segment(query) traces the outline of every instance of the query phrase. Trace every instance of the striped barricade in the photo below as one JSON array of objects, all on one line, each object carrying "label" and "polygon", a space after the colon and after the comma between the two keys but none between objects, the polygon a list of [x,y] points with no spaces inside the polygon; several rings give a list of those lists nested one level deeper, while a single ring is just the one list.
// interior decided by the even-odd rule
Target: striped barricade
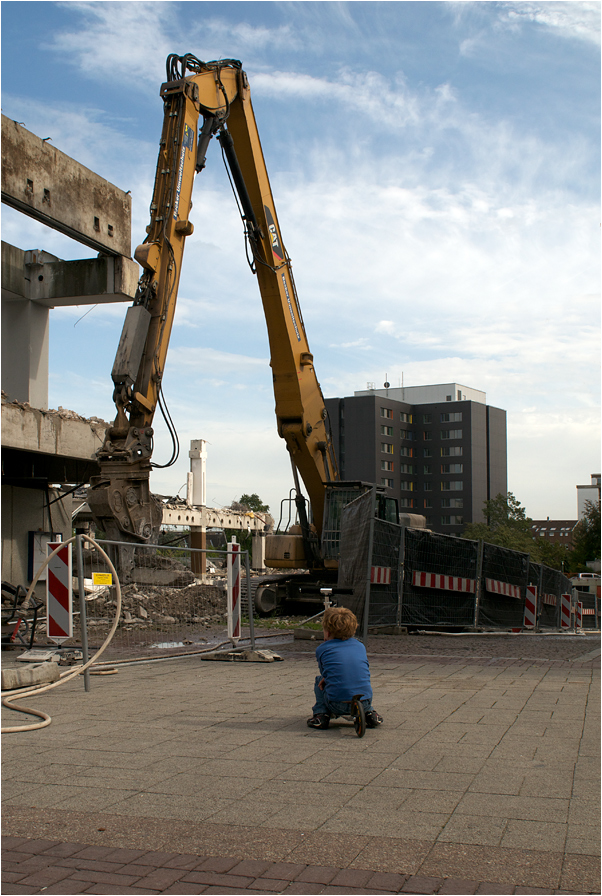
[{"label": "striped barricade", "polygon": [[414,571],[412,575],[412,582],[413,586],[467,593],[475,593],[476,589],[476,580],[467,578],[456,577],[433,573]]},{"label": "striped barricade", "polygon": [[582,629],[583,606],[582,602],[576,602],[575,607],[575,629]]},{"label": "striped barricade", "polygon": [[[59,645],[73,636],[72,593],[72,543],[63,546],[49,562],[47,569],[47,637]],[[49,542],[47,548],[49,556],[57,548],[61,547],[62,542]]]},{"label": "striped barricade", "polygon": [[371,584],[391,585],[391,568],[385,567],[373,567],[371,569]]},{"label": "striped barricade", "polygon": [[240,546],[236,541],[236,537],[232,535],[232,541],[228,544],[227,563],[227,627],[228,637],[233,643],[237,643],[241,636],[240,599]]},{"label": "striped barricade", "polygon": [[537,614],[537,586],[531,585],[527,585],[526,590],[524,613],[523,628],[528,629],[534,629],[536,624]]},{"label": "striped barricade", "polygon": [[488,578],[486,578],[485,581],[486,590],[492,593],[500,594],[517,599],[521,599],[520,586],[515,585],[505,582]]},{"label": "striped barricade", "polygon": [[571,621],[571,594],[561,594],[561,630],[565,630],[570,629]]}]

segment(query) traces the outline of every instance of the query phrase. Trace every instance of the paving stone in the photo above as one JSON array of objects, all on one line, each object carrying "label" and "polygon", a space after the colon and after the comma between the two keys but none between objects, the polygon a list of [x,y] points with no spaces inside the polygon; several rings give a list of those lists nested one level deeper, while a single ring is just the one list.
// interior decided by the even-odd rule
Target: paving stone
[{"label": "paving stone", "polygon": [[408,880],[409,875],[386,872],[376,872],[367,880],[367,887],[383,891],[397,893],[403,885]]},{"label": "paving stone", "polygon": [[330,882],[329,886],[336,886],[352,888],[366,887],[372,875],[371,871],[364,871],[357,869],[346,869],[338,872]]},{"label": "paving stone", "polygon": [[281,893],[291,894],[294,896],[314,896],[314,894],[320,894],[325,884],[306,882],[297,880],[292,882],[283,889]]},{"label": "paving stone", "polygon": [[186,872],[186,876],[181,878],[184,882],[191,883],[196,883],[208,886],[216,886],[221,885],[227,887],[247,887],[253,880],[251,877],[231,874],[222,874],[211,871],[199,869],[191,872]]},{"label": "paving stone", "polygon": [[400,893],[427,894],[433,894],[437,893],[443,881],[439,878],[416,876],[412,876],[402,887]]},{"label": "paving stone", "polygon": [[230,869],[231,873],[253,877],[259,877],[269,868],[271,863],[252,860],[243,860]]},{"label": "paving stone", "polygon": [[340,870],[336,867],[320,866],[313,866],[309,865],[296,878],[296,882],[329,884]]},{"label": "paving stone", "polygon": [[447,894],[447,896],[472,896],[470,894],[475,894],[479,885],[479,881],[470,880],[454,879],[450,878],[445,880],[439,889],[437,894]]},{"label": "paving stone", "polygon": [[226,873],[236,865],[239,864],[240,860],[232,857],[220,857],[214,856],[206,859],[198,865],[195,870],[200,871],[210,871],[222,874]]},{"label": "paving stone", "polygon": [[279,862],[277,863],[270,863],[268,867],[260,876],[262,878],[271,878],[283,881],[292,881],[296,879],[307,866],[304,864]]}]

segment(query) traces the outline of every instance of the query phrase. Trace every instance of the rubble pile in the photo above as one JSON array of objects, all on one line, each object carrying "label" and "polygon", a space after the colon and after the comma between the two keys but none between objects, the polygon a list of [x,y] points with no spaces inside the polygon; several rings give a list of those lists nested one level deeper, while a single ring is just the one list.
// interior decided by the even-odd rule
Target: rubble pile
[{"label": "rubble pile", "polygon": [[[183,588],[169,588],[131,584],[122,588],[122,624],[144,627],[155,627],[164,625],[191,624],[209,627],[223,623],[226,618],[226,592],[225,585],[192,584]],[[88,598],[86,604],[89,624],[102,624],[114,616],[116,604],[112,589],[107,588]]]}]

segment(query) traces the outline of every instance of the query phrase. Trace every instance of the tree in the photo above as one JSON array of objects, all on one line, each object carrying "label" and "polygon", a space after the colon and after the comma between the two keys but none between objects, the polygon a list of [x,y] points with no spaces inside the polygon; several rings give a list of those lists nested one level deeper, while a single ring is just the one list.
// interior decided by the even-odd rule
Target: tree
[{"label": "tree", "polygon": [[[256,493],[250,495],[245,493],[241,495],[240,500],[231,502],[230,509],[239,512],[250,512],[260,514],[269,512],[269,505],[265,504]],[[232,535],[236,536],[238,542],[241,546],[241,550],[251,552],[252,544],[252,536],[250,532],[245,532],[238,530],[232,530],[226,529],[225,534],[228,543],[231,539]]]},{"label": "tree", "polygon": [[535,563],[539,561],[540,552],[538,543],[533,539],[532,530],[532,520],[526,516],[525,509],[510,491],[505,495],[499,493],[495,498],[485,501],[483,514],[487,522],[479,523],[470,523],[466,525],[462,537],[477,540],[482,539],[486,542],[530,554]]},{"label": "tree", "polygon": [[588,561],[599,560],[601,555],[601,517],[600,502],[595,503],[587,501],[585,507],[585,514],[573,531],[573,544],[572,567],[574,573],[586,570]]},{"label": "tree", "polygon": [[242,494],[238,503],[245,506],[248,510],[259,513],[269,511],[269,505],[263,503],[256,493],[250,495],[246,494]]}]

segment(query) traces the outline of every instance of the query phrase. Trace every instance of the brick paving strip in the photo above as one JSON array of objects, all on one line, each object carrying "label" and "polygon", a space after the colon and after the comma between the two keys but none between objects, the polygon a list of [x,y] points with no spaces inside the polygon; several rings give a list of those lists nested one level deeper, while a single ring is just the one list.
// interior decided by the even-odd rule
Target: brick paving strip
[{"label": "brick paving strip", "polygon": [[[289,831],[282,846],[282,831],[238,827],[235,832],[219,826],[170,823],[162,835],[165,850],[125,847],[124,843],[156,842],[160,837],[156,819],[122,819],[79,813],[40,811],[25,818],[27,828],[52,829],[54,835],[66,835],[73,830],[85,831],[95,843],[2,836],[2,894],[50,893],[141,894],[165,893],[182,894],[263,892],[301,894],[415,893],[420,894],[599,894],[600,863],[593,857],[524,850],[475,847],[462,844],[435,844],[393,838],[330,836],[326,843],[322,835]],[[199,842],[216,854],[202,855],[195,851]],[[418,873],[381,870],[387,868],[419,868]],[[172,843],[185,844],[190,852],[168,849]],[[579,889],[557,888],[553,883],[566,881]],[[300,861],[269,860],[278,853]],[[323,856],[323,864],[310,863],[311,856]]]}]

